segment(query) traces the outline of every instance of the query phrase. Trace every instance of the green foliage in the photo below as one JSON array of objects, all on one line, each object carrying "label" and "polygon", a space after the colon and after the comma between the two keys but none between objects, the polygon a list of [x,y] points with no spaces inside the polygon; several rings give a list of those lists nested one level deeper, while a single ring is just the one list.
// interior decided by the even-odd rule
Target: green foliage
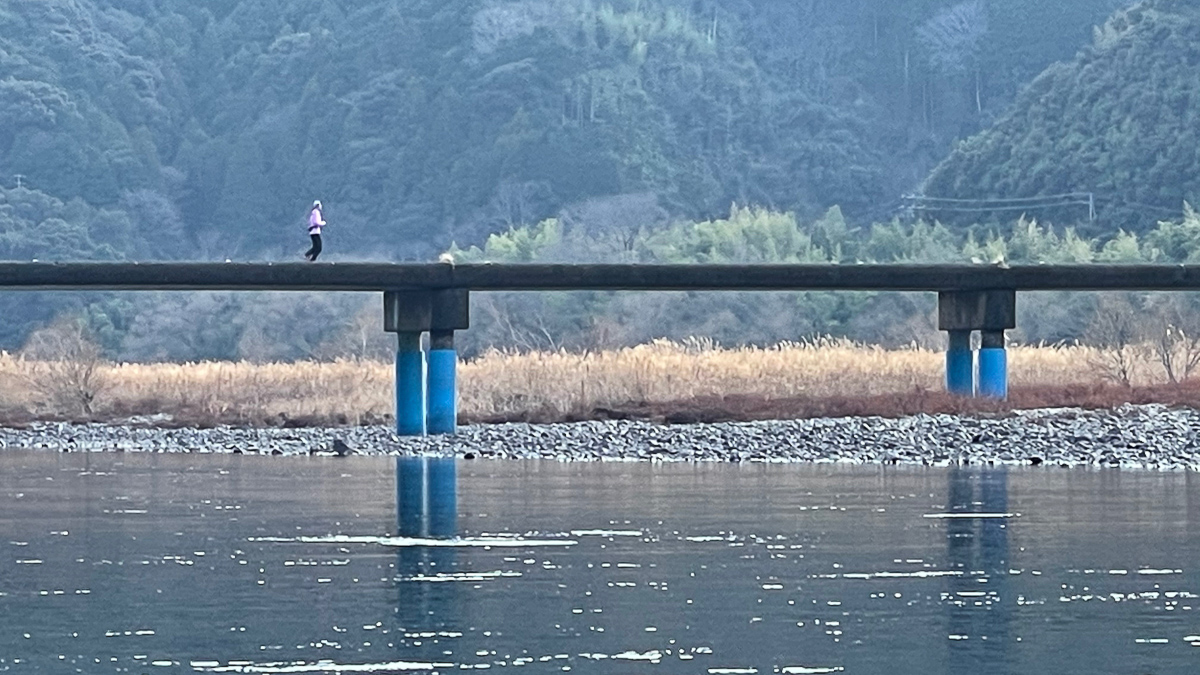
[{"label": "green foliage", "polygon": [[[468,354],[492,346],[524,348],[585,348],[639,343],[662,337],[678,339],[701,335],[725,344],[769,343],[831,335],[887,344],[937,344],[932,301],[926,294],[814,293],[702,293],[638,295],[591,293],[487,294],[464,340]],[[966,263],[987,264],[1200,262],[1200,216],[1188,206],[1184,219],[1163,222],[1142,237],[1125,231],[1108,240],[1084,238],[1074,228],[1057,228],[1024,218],[1010,228],[959,234],[938,223],[895,221],[862,229],[850,227],[836,208],[817,219],[805,221],[790,213],[735,207],[726,219],[697,222],[686,221],[638,231],[629,244],[640,262],[678,264],[711,263]],[[485,249],[451,250],[456,262],[561,262],[585,257],[592,261],[624,260],[620,250],[603,257],[604,241],[578,229],[566,228],[557,220],[492,236]],[[1084,294],[1033,294],[1022,299],[1021,338],[1032,342],[1082,339],[1097,305]]]},{"label": "green foliage", "polygon": [[511,229],[507,233],[490,235],[482,250],[474,247],[466,251],[452,246],[450,253],[455,262],[477,262],[485,260],[495,262],[520,263],[546,259],[555,248],[562,244],[562,227],[557,219],[549,219],[535,225]]},{"label": "green foliage", "polygon": [[[931,174],[924,187],[926,195],[944,198],[1019,198],[1089,191],[1096,195],[1099,220],[1087,233],[1091,237],[1123,229],[1134,234],[1148,231],[1166,213],[1178,213],[1179,205],[1200,195],[1200,102],[1196,64],[1200,61],[1200,8],[1193,2],[1147,0],[1117,14],[1096,32],[1094,43],[1069,63],[1056,65],[1037,78],[1017,99],[1012,109],[991,128],[959,145]],[[1085,222],[1087,206],[1077,204],[1067,208],[1037,211],[1039,216],[1062,222]],[[964,213],[958,221],[979,218],[979,213]],[[950,219],[955,213],[938,214]]]},{"label": "green foliage", "polygon": [[[110,244],[132,258],[293,259],[304,235],[298,222],[314,196],[326,201],[331,253],[426,259],[453,239],[480,246],[491,234],[556,215],[575,204],[602,196],[652,193],[671,215],[703,221],[737,204],[762,204],[812,217],[838,204],[852,220],[862,220],[912,184],[951,141],[1004,107],[1018,84],[1079,45],[1112,4],[1109,0],[1036,3],[1031,0],[989,0],[980,5],[952,0],[865,0],[853,3],[782,3],[775,0],[370,0],[354,3],[283,0],[176,3],[103,0],[12,0],[0,12],[0,185],[11,186],[14,177],[61,200],[82,198],[93,207],[128,211],[132,226]],[[964,13],[974,22],[958,33],[945,17]],[[1032,46],[1023,38],[1032,25],[1051,38]],[[150,213],[168,215],[168,228],[147,228]],[[1021,43],[1019,65],[1005,53]]]},{"label": "green foliage", "polygon": [[[533,260],[881,262],[1038,257],[1128,259],[1153,246],[1159,259],[1179,259],[1188,235],[1127,225],[1128,237],[1090,244],[1060,231],[1000,235],[979,229],[969,241],[942,224],[890,222],[894,197],[910,190],[955,141],[989,124],[1037,72],[1077,51],[1114,0],[857,0],[853,2],[783,2],[772,0],[215,0],[201,3],[148,0],[8,0],[0,5],[0,190],[0,258],[294,260],[307,245],[302,219],[312,198],[325,201],[329,259],[430,259],[454,240],[459,259]],[[1151,12],[1121,14],[1101,31],[1092,50],[1148,67],[1155,96],[1096,106],[1093,98],[1066,99],[1061,106],[1093,112],[1107,139],[1100,146],[1077,124],[1068,136],[1122,182],[1138,186],[1128,199],[1177,209],[1189,192],[1175,185],[1194,179],[1188,135],[1158,120],[1193,114],[1192,85],[1181,74],[1193,47],[1179,10],[1161,0]],[[60,308],[86,318],[111,355],[195,358],[266,352],[246,346],[270,331],[242,314],[263,308],[233,301],[113,301],[111,297],[22,298],[3,301],[0,346],[11,348]],[[637,323],[640,301],[596,295],[526,300],[528,307],[549,307],[567,334],[630,340],[664,330],[695,330],[733,341],[816,332],[869,331],[858,317],[870,296],[813,294],[765,299],[749,296],[661,302],[659,324]],[[312,326],[280,337],[281,355],[308,353],[323,331]],[[1145,127],[1158,136],[1159,155],[1136,155],[1122,139]],[[1163,43],[1181,57],[1169,64],[1138,33],[1148,24],[1167,26]],[[172,345],[153,344],[211,308],[217,318]],[[532,323],[524,334],[512,325],[503,333],[510,344],[555,332]],[[1055,151],[1030,176],[1051,172],[1061,153]],[[1114,87],[1128,76],[1087,73]],[[898,311],[870,304],[872,316]]]},{"label": "green foliage", "polygon": [[1146,235],[1145,240],[1146,255],[1151,261],[1160,262],[1194,263],[1200,260],[1200,216],[1189,204],[1185,204],[1185,215],[1179,222],[1171,221],[1160,222],[1158,227]]},{"label": "green foliage", "polygon": [[[728,219],[692,223],[683,223],[647,237],[639,248],[645,258],[655,262],[676,263],[828,262],[828,258],[814,246],[812,234],[803,231],[798,225],[794,214],[784,214],[757,208],[741,208],[734,206]],[[840,221],[840,212],[835,211],[836,216]]]}]

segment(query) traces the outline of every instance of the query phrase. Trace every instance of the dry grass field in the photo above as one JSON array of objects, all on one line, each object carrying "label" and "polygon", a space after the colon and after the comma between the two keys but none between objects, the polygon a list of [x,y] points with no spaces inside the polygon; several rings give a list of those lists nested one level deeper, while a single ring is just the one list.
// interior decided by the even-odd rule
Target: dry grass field
[{"label": "dry grass field", "polygon": [[[591,353],[489,353],[459,366],[460,412],[464,421],[555,421],[610,417],[641,417],[672,422],[868,414],[896,415],[923,412],[960,412],[1070,405],[1101,407],[1126,402],[1200,403],[1200,390],[1188,383],[1167,385],[1149,351],[1131,351],[1127,357],[1089,347],[1014,347],[1010,352],[1011,400],[1005,404],[967,401],[942,394],[943,354],[925,349],[888,350],[833,339],[763,348],[721,349],[699,340],[683,343],[659,342],[631,348]],[[392,414],[392,364],[364,361],[272,363],[115,364],[75,360],[42,361],[0,354],[0,411],[9,424],[38,419],[117,420],[135,416],[167,414],[166,424],[193,425],[232,424],[263,425],[357,424],[386,422]],[[1114,366],[1123,357],[1128,363],[1129,385],[1114,383]]]}]

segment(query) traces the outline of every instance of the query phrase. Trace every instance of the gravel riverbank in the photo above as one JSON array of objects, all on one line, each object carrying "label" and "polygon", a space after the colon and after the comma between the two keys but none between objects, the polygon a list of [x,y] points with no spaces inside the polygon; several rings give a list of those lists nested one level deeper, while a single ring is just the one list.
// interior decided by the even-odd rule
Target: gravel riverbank
[{"label": "gravel riverbank", "polygon": [[1102,466],[1171,470],[1200,469],[1200,411],[1147,405],[1096,411],[1069,409],[1022,411],[994,417],[920,415],[898,419],[874,417],[686,425],[660,425],[630,420],[539,425],[512,424],[467,426],[454,437],[398,438],[385,426],[334,428],[251,428],[171,429],[154,427],[153,420],[133,420],[123,425],[38,423],[23,429],[0,429],[0,448],[76,452],[224,453],[292,455],[347,453],[377,455],[434,455],[497,459],[779,462],[837,462],[936,465],[993,463],[1059,466]]}]

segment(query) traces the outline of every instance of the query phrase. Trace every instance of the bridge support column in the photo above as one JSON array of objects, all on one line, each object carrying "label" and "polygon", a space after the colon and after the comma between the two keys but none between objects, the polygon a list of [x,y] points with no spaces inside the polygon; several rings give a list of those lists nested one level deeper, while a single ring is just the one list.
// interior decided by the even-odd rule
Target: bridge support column
[{"label": "bridge support column", "polygon": [[[1003,399],[1007,397],[1007,358],[1004,341],[1004,331],[1016,328],[1016,292],[1012,290],[986,290],[982,291],[956,291],[939,293],[939,329],[949,332],[950,347],[947,353],[947,366],[946,379],[948,392],[966,396],[975,395],[988,398]],[[970,334],[977,330],[981,332],[982,344],[978,359],[978,377],[975,376],[974,358],[970,350]]]},{"label": "bridge support column", "polygon": [[978,393],[980,397],[1003,400],[1007,399],[1008,391],[1008,380],[1007,357],[1004,330],[986,330],[981,332],[981,348],[979,353],[978,372]]},{"label": "bridge support column", "polygon": [[396,359],[395,385],[396,391],[396,431],[399,436],[419,436],[425,434],[425,360],[421,345],[421,333],[404,332],[397,333],[398,343]]},{"label": "bridge support column", "polygon": [[426,371],[425,357],[421,347],[422,334],[430,328],[432,316],[430,294],[426,292],[389,291],[384,293],[385,331],[397,333],[397,347],[395,381],[396,393],[396,434],[403,436],[420,436],[426,433]]},{"label": "bridge support column", "polygon": [[457,410],[456,368],[458,359],[455,344],[455,331],[469,328],[469,296],[467,291],[449,290],[435,293],[432,298],[432,317],[429,348],[429,364],[427,385],[427,429],[429,434],[452,434],[456,432]]},{"label": "bridge support column", "polygon": [[946,356],[946,371],[945,375],[947,391],[956,395],[969,397],[974,395],[974,356],[971,346],[971,331],[963,330],[950,330],[949,335],[949,346]]}]

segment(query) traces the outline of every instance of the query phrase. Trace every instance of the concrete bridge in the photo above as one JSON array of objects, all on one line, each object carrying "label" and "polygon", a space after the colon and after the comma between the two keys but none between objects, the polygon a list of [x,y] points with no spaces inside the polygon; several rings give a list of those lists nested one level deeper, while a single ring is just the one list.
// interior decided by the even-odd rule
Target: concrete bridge
[{"label": "concrete bridge", "polygon": [[[1042,265],[1020,266],[972,265],[790,265],[489,264],[269,263],[84,263],[0,262],[0,290],[84,290],[333,291],[380,292],[383,296],[386,331],[397,333],[396,384],[396,421],[398,434],[454,433],[457,413],[455,332],[469,328],[469,294],[474,291],[901,291],[938,293],[939,328],[949,333],[945,380],[951,393],[1002,399],[1008,395],[1005,331],[1016,327],[1016,296],[1019,291],[1200,291],[1200,265]],[[981,332],[981,346],[976,354],[971,347],[972,332]],[[422,350],[422,335],[430,334],[428,352]]]}]

